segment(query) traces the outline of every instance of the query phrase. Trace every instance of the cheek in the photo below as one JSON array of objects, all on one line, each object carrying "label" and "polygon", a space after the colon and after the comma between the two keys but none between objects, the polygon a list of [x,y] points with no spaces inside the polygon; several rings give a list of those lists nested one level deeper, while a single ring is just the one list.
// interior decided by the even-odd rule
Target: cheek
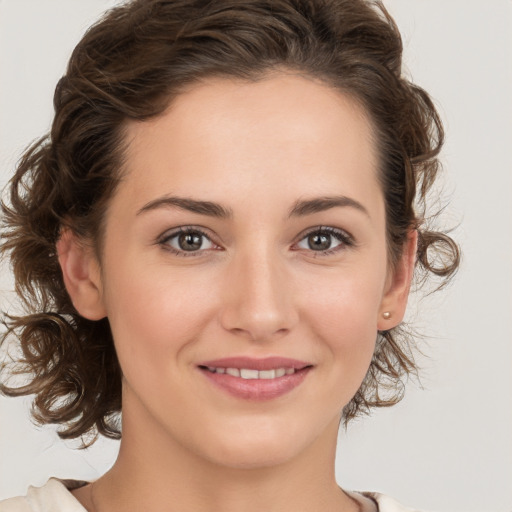
[{"label": "cheek", "polygon": [[[110,272],[108,285],[106,290],[108,315],[119,359],[125,376],[132,365],[139,372],[152,372],[157,368],[167,368],[173,365],[174,361],[199,334],[214,315],[212,291],[205,287],[195,286],[186,275],[181,275],[175,271],[166,276],[166,269],[161,266],[153,270],[151,266],[137,265],[137,272],[130,272],[127,268],[117,267]],[[129,279],[124,279],[128,275],[133,276]]]},{"label": "cheek", "polygon": [[[351,339],[356,338],[365,331],[376,332],[378,315],[379,310],[382,299],[385,280],[385,269],[371,268],[371,264],[358,269],[353,266],[328,275],[314,276],[310,279],[302,279],[303,284],[301,293],[302,299],[301,309],[309,316],[310,322],[314,322],[326,335],[330,339],[334,333],[339,332],[342,338]],[[384,266],[377,263],[375,267]]]},{"label": "cheek", "polygon": [[329,356],[332,384],[339,389],[343,389],[343,401],[348,402],[356,392],[365,376],[372,359],[377,337],[377,320],[382,294],[385,272],[373,272],[369,269],[361,273],[354,271],[349,274],[334,276],[324,283],[322,294],[319,286],[316,292],[309,291],[305,296],[303,311],[307,318],[306,324],[314,331],[312,334],[322,347],[329,352]]}]

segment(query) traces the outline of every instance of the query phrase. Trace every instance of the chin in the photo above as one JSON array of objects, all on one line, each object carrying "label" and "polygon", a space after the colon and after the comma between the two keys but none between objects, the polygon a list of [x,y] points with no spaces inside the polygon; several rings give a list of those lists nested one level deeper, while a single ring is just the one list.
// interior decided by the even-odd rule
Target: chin
[{"label": "chin", "polygon": [[254,443],[254,446],[239,446],[232,443],[227,448],[215,453],[210,453],[210,461],[216,464],[227,468],[252,470],[268,468],[282,465],[294,459],[298,454],[298,450],[295,450],[290,447],[281,446],[276,449],[275,443],[263,443]]},{"label": "chin", "polygon": [[312,445],[318,437],[312,432],[308,432],[303,429],[292,429],[289,424],[280,428],[276,425],[266,425],[258,428],[231,430],[229,436],[210,436],[210,442],[208,446],[206,457],[212,462],[219,465],[236,469],[262,469],[282,465],[297,458]]}]

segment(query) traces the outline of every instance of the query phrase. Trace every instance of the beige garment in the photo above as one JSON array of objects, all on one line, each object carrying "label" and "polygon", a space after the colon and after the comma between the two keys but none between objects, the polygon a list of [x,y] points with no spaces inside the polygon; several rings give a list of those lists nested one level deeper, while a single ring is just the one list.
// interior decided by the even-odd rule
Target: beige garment
[{"label": "beige garment", "polygon": [[26,496],[11,498],[4,501],[0,502],[0,512],[87,512],[86,510],[71,493],[66,486],[63,481],[51,477],[43,487],[29,487]]},{"label": "beige garment", "polygon": [[[43,487],[30,487],[26,495],[27,496],[12,498],[0,502],[0,512],[87,512],[86,510],[71,493],[68,489],[78,487],[86,482],[81,483],[74,481],[65,481],[51,478]],[[360,493],[350,492],[349,495],[354,499],[361,504],[361,512],[415,512],[413,509],[405,508],[394,500],[384,495],[376,493]]]}]

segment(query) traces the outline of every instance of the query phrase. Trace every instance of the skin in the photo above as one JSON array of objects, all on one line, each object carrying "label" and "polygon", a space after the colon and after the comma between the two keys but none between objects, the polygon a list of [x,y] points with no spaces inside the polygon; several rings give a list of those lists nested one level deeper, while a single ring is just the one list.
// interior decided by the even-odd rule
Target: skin
[{"label": "skin", "polygon": [[[363,110],[348,97],[312,79],[282,72],[255,83],[212,78],[179,96],[161,117],[141,123],[129,123],[126,132],[128,144],[124,177],[108,208],[102,262],[67,231],[57,245],[66,285],[78,312],[91,319],[109,318],[123,375],[123,436],[119,457],[112,469],[93,485],[74,492],[88,510],[217,511],[358,510],[357,504],[337,486],[333,471],[340,413],[358,389],[369,366],[378,330],[392,328],[403,319],[414,259],[415,237],[412,233],[399,263],[391,270],[387,257],[384,200],[377,178],[378,162],[370,124]],[[196,366],[202,361],[234,356],[285,356],[308,362],[313,368],[299,386],[279,398],[259,402],[233,397],[212,385]],[[231,214],[225,218],[194,212],[160,201],[173,197],[215,202]],[[208,236],[199,250],[179,255],[172,251],[180,248],[174,229],[188,226],[199,227]],[[324,207],[317,211],[289,215],[298,202],[330,196],[351,198],[352,204]],[[311,249],[307,235],[325,225],[343,233],[342,240],[327,234],[328,252]]]}]

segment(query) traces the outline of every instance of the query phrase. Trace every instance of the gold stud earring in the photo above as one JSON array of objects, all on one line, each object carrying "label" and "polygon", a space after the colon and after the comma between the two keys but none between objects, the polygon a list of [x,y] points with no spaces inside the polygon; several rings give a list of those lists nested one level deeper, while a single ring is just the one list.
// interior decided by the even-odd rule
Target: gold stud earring
[{"label": "gold stud earring", "polygon": [[383,318],[387,320],[391,318],[391,312],[387,311],[386,311],[382,313]]}]

